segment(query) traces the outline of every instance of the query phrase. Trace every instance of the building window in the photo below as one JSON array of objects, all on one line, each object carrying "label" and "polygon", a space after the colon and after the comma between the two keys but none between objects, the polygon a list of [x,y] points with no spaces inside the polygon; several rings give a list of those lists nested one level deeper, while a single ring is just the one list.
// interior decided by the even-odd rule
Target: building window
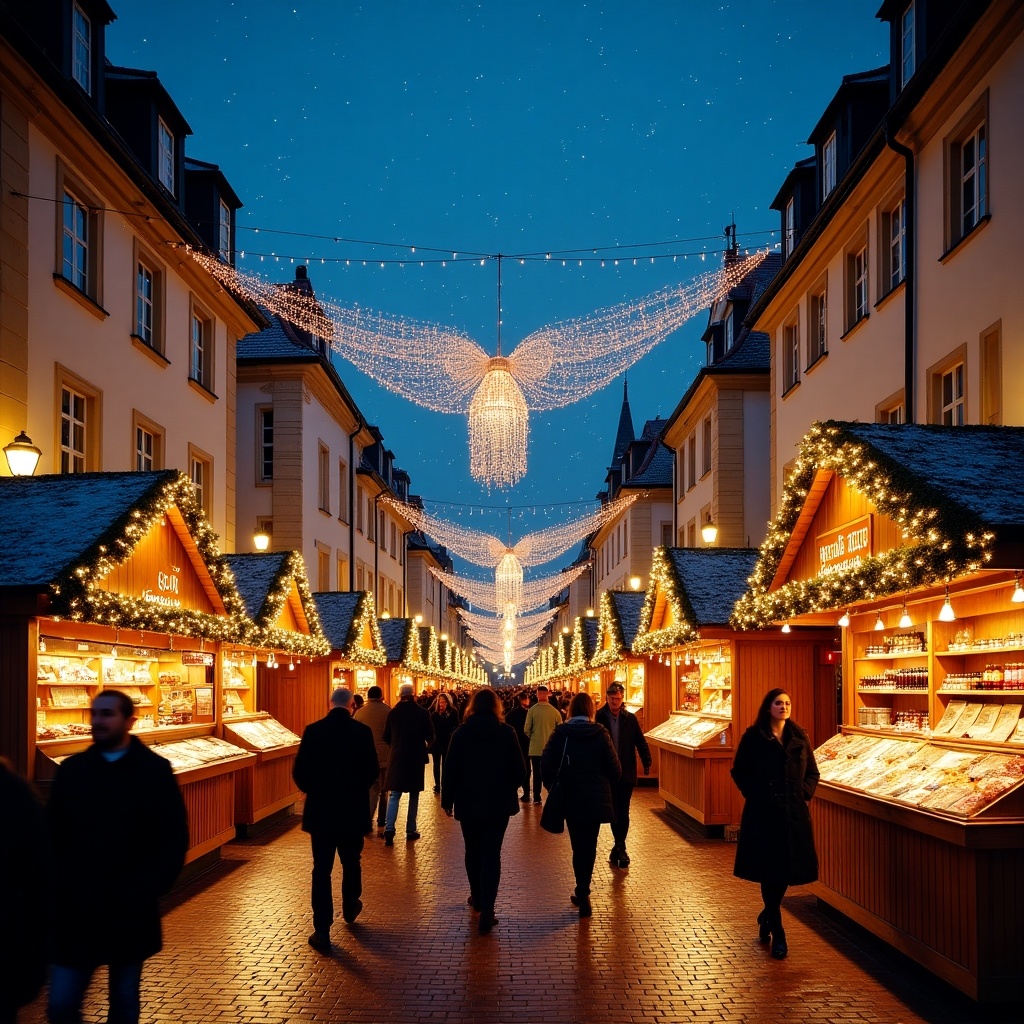
[{"label": "building window", "polygon": [[[364,532],[364,491],[361,486],[357,486],[356,515],[356,528],[360,533]],[[362,589],[361,586],[356,589]]]},{"label": "building window", "polygon": [[692,548],[696,547],[696,539],[697,535],[696,526],[696,519],[692,519],[687,523],[686,534],[686,546]]},{"label": "building window", "polygon": [[811,365],[827,353],[827,300],[826,291],[823,287],[820,291],[811,294],[809,307],[808,352],[808,365]]},{"label": "building window", "polygon": [[213,392],[213,373],[214,321],[203,313],[198,307],[193,306],[190,316],[189,354],[189,378],[208,391]]},{"label": "building window", "polygon": [[965,424],[964,377],[964,365],[960,363],[941,374],[941,417],[939,421],[942,425],[952,425],[959,426]]},{"label": "building window", "polygon": [[329,471],[330,465],[330,450],[323,442],[318,442],[318,497],[319,509],[326,513],[330,513],[330,475]]},{"label": "building window", "polygon": [[724,327],[725,335],[725,351],[730,352],[734,343],[734,312],[731,306],[726,314]]},{"label": "building window", "polygon": [[697,461],[696,457],[697,447],[697,439],[695,431],[688,436],[687,451],[688,473],[688,488],[693,488],[696,484],[696,467]]},{"label": "building window", "polygon": [[158,118],[158,180],[173,196],[175,193],[175,166],[174,137],[167,125],[162,118]]},{"label": "building window", "polygon": [[783,327],[783,374],[782,389],[783,395],[800,382],[800,356],[799,323],[795,321]]},{"label": "building window", "polygon": [[361,563],[357,563],[356,570],[356,591],[364,591],[364,568]]},{"label": "building window", "polygon": [[224,201],[220,199],[218,210],[219,214],[218,225],[218,247],[221,258],[226,262],[232,262],[231,234],[231,209]]},{"label": "building window", "polygon": [[73,25],[73,52],[72,77],[87,94],[92,96],[92,76],[91,72],[92,58],[92,23],[77,2],[73,7],[72,21]]},{"label": "building window", "polygon": [[847,321],[847,330],[851,329],[868,315],[868,256],[866,244],[862,241],[847,252],[846,261]]},{"label": "building window", "polygon": [[891,291],[906,278],[906,201],[901,197],[882,217],[882,234],[886,241],[883,253],[882,279],[885,283],[887,291]]},{"label": "building window", "polygon": [[680,446],[677,452],[677,488],[680,496],[686,491],[686,470],[685,443]]},{"label": "building window", "polygon": [[661,545],[664,547],[668,547],[672,546],[672,524],[663,522],[660,527],[661,539]]},{"label": "building window", "polygon": [[985,94],[962,121],[947,143],[948,156],[947,161],[950,177],[948,185],[950,248],[968,234],[988,215],[989,207],[987,165],[988,161],[987,108],[988,98]]},{"label": "building window", "polygon": [[387,541],[387,525],[386,514],[382,509],[378,514],[378,541],[380,549],[385,550]]},{"label": "building window", "polygon": [[712,417],[708,416],[703,420],[702,441],[702,475],[708,474],[712,469]]},{"label": "building window", "polygon": [[901,88],[905,88],[916,68],[915,13],[915,3],[911,2],[904,12],[901,21]]},{"label": "building window", "polygon": [[87,468],[87,445],[89,433],[88,397],[69,386],[61,388],[61,473],[69,474],[86,472]]},{"label": "building window", "polygon": [[212,458],[189,444],[189,477],[191,481],[194,497],[198,506],[209,516],[212,510],[213,483],[212,476]]},{"label": "building window", "polygon": [[272,483],[274,476],[274,411],[272,407],[260,407],[257,411],[258,437],[257,448],[257,482],[262,483]]},{"label": "building window", "polygon": [[834,131],[826,141],[822,149],[822,197],[823,201],[835,189],[837,177],[836,156],[836,135]]},{"label": "building window", "polygon": [[789,257],[793,252],[795,245],[795,200],[791,197],[786,204],[784,214],[784,250],[783,254],[784,258]]},{"label": "building window", "polygon": [[1001,320],[984,332],[980,339],[980,373],[981,424],[1002,424],[1001,396],[1002,392],[1001,357]]},{"label": "building window", "polygon": [[65,188],[63,202],[63,251],[62,276],[83,292],[89,293],[90,261],[89,257],[90,235],[90,213],[86,205],[78,199],[74,193]]},{"label": "building window", "polygon": [[876,405],[875,421],[879,423],[898,424],[905,422],[905,411],[904,394],[902,389]]},{"label": "building window", "polygon": [[317,590],[323,592],[329,591],[331,588],[330,584],[331,548],[316,541],[317,555]]},{"label": "building window", "polygon": [[349,520],[349,489],[348,466],[346,460],[339,460],[339,520],[347,523]]},{"label": "building window", "polygon": [[133,463],[135,471],[146,471],[163,469],[164,430],[159,426],[137,411],[133,409]]},{"label": "building window", "polygon": [[349,577],[349,562],[347,558],[339,554],[337,560],[337,589],[340,591],[348,591],[350,586]]},{"label": "building window", "polygon": [[397,551],[398,547],[397,540],[398,531],[395,523],[391,522],[389,525],[389,535],[390,541],[389,548],[389,552],[392,558],[397,558]]}]

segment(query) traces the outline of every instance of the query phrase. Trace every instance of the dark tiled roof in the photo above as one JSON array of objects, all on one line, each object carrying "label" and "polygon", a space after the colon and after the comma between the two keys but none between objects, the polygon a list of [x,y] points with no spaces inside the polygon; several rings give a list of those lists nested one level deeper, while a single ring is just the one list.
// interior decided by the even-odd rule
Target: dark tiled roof
[{"label": "dark tiled roof", "polygon": [[609,595],[621,629],[623,644],[627,649],[631,649],[639,628],[642,608],[645,600],[645,592],[633,592],[610,591]]},{"label": "dark tiled roof", "polygon": [[666,553],[677,576],[682,598],[690,604],[694,614],[696,627],[728,624],[735,603],[747,590],[747,581],[757,562],[760,553],[755,549],[701,548],[667,548]]},{"label": "dark tiled roof", "polygon": [[598,645],[600,621],[597,617],[590,616],[582,618],[583,642],[584,656],[585,660],[589,662],[593,657]]},{"label": "dark tiled roof", "polygon": [[112,526],[178,476],[175,471],[154,472],[59,474],[30,477],[0,477],[0,533],[6,540],[0,548],[0,587],[46,587],[71,569],[88,550],[103,541]]},{"label": "dark tiled roof", "polygon": [[321,357],[314,348],[298,339],[279,317],[268,315],[270,322],[266,329],[246,335],[236,343],[237,359],[261,361],[289,359],[319,361]]},{"label": "dark tiled roof", "polygon": [[413,620],[401,618],[379,619],[378,621],[388,662],[401,662],[404,658],[409,630]]},{"label": "dark tiled roof", "polygon": [[354,620],[364,592],[359,591],[347,592],[318,592],[313,595],[319,614],[323,630],[332,650],[346,650],[350,644],[350,636]]},{"label": "dark tiled roof", "polygon": [[671,487],[673,480],[674,455],[671,449],[658,440],[651,447],[644,462],[636,473],[623,483],[623,488],[650,487]]},{"label": "dark tiled roof", "polygon": [[243,601],[247,615],[255,622],[259,621],[264,611],[267,600],[271,590],[280,577],[290,552],[266,552],[264,553],[245,553],[225,555],[225,560],[234,574],[237,590]]}]

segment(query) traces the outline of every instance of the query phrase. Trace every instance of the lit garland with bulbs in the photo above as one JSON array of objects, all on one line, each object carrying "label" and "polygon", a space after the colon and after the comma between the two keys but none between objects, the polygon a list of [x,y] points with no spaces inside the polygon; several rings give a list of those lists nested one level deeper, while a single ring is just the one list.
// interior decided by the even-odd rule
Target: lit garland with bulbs
[{"label": "lit garland with bulbs", "polygon": [[219,258],[188,247],[191,256],[230,291],[250,298],[272,313],[329,342],[336,353],[388,389],[427,409],[469,416],[470,475],[488,487],[511,488],[526,474],[529,412],[561,408],[580,401],[610,383],[672,333],[727,292],[763,261],[768,251],[760,251],[689,281],[581,318],[549,325],[527,337],[507,356],[489,354],[467,335],[445,327],[338,305],[238,270]]},{"label": "lit garland with bulbs", "polygon": [[[853,603],[933,585],[980,570],[991,559],[994,534],[975,513],[955,503],[926,480],[857,435],[870,432],[867,425],[826,421],[813,424],[802,441],[799,457],[785,486],[776,519],[771,523],[746,594],[736,603],[730,623],[737,629],[757,629],[802,615],[846,607]],[[824,470],[836,473],[845,483],[866,497],[878,511],[894,521],[910,543],[867,558],[850,569],[803,580],[793,580],[773,591],[769,590],[817,472]],[[926,433],[940,429],[908,425],[888,428]],[[962,434],[972,428],[955,428]]]},{"label": "lit garland with bulbs", "polygon": [[[633,652],[638,653],[658,653],[700,638],[696,615],[686,593],[674,564],[665,547],[654,548],[649,584],[641,611],[638,632],[633,644]],[[651,630],[656,599],[660,593],[668,604],[666,619],[672,624],[656,630]]]},{"label": "lit garland with bulbs", "polygon": [[[562,591],[590,568],[589,563],[580,563],[550,576],[525,581],[522,586],[522,600],[517,606],[517,611],[534,609]],[[430,573],[450,590],[480,608],[497,613],[499,609],[504,609],[507,603],[496,600],[494,584],[470,579],[430,566]]]},{"label": "lit garland with bulbs", "polygon": [[621,624],[618,613],[615,607],[611,592],[606,591],[601,594],[599,624],[599,635],[608,637],[609,643],[607,648],[597,650],[591,660],[591,666],[596,668],[611,665],[623,659],[629,652],[623,637]]}]

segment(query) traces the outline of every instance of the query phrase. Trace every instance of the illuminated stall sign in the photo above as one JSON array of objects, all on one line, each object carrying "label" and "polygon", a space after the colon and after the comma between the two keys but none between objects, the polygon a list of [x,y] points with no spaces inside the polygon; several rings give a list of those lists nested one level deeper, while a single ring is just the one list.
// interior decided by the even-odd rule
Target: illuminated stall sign
[{"label": "illuminated stall sign", "polygon": [[873,517],[869,514],[817,536],[818,566],[818,574],[823,575],[845,571],[855,568],[873,554]]}]

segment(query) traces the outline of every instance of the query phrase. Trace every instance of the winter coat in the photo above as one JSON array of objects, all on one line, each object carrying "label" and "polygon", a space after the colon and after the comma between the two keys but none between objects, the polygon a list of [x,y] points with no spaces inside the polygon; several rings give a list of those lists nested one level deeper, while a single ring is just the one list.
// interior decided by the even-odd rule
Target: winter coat
[{"label": "winter coat", "polygon": [[385,726],[383,738],[390,748],[385,783],[386,790],[402,792],[421,792],[424,787],[424,766],[428,760],[427,749],[432,744],[434,736],[429,712],[410,698],[402,699],[389,713]]},{"label": "winter coat", "polygon": [[517,700],[515,706],[506,714],[505,719],[506,724],[512,727],[515,731],[521,747],[524,758],[529,756],[529,740],[524,731],[524,727],[528,709],[523,707]]},{"label": "winter coat", "polygon": [[566,819],[584,822],[610,822],[614,819],[612,787],[621,778],[622,770],[607,730],[602,726],[584,719],[571,719],[555,729],[542,755],[541,772],[543,783],[550,791],[554,784],[564,757],[560,780],[563,790]]},{"label": "winter coat", "polygon": [[502,817],[507,818],[520,811],[519,790],[525,787],[527,779],[525,765],[519,742],[512,727],[487,714],[477,714],[469,717],[453,734],[444,763],[441,793],[441,806],[446,811],[454,809],[454,816],[461,821]]},{"label": "winter coat", "polygon": [[459,715],[450,703],[445,712],[435,711],[430,712],[431,723],[434,731],[434,740],[430,747],[429,753],[439,754],[443,756],[447,754],[449,743],[454,732],[459,726]]},{"label": "winter coat", "polygon": [[524,733],[529,739],[529,756],[534,757],[542,756],[548,741],[555,728],[562,724],[562,715],[554,705],[549,702],[538,701],[528,711],[524,725]]},{"label": "winter coat", "polygon": [[162,949],[162,937],[158,899],[171,888],[182,867],[189,842],[186,807],[169,762],[132,735],[127,751],[116,761],[107,761],[95,745],[66,759],[57,770],[47,808],[54,861],[54,878],[62,880],[54,939],[54,964],[85,968],[106,964],[124,965],[145,960]]},{"label": "winter coat", "polygon": [[754,726],[745,731],[737,748],[731,775],[745,799],[734,868],[734,875],[752,881],[783,885],[803,884],[818,879],[818,865],[808,804],[818,783],[819,775],[808,735],[792,721],[786,721],[781,743]]},{"label": "winter coat", "polygon": [[357,710],[353,716],[356,721],[366,725],[371,729],[374,739],[379,764],[381,768],[385,768],[388,762],[389,746],[383,741],[383,734],[388,714],[392,707],[380,699],[368,699],[361,708]]},{"label": "winter coat", "polygon": [[333,836],[363,836],[371,827],[368,792],[370,786],[379,779],[379,766],[372,731],[368,726],[353,719],[346,708],[333,708],[326,716],[305,728],[293,768],[293,779],[306,796],[302,822],[302,831]]},{"label": "winter coat", "polygon": [[[622,782],[629,785],[635,785],[637,781],[636,757],[638,754],[646,773],[651,768],[652,758],[648,745],[637,717],[622,706],[618,714],[619,744],[616,753],[619,758],[622,769]],[[612,736],[612,714],[605,704],[596,714],[595,721],[607,729]]]}]

